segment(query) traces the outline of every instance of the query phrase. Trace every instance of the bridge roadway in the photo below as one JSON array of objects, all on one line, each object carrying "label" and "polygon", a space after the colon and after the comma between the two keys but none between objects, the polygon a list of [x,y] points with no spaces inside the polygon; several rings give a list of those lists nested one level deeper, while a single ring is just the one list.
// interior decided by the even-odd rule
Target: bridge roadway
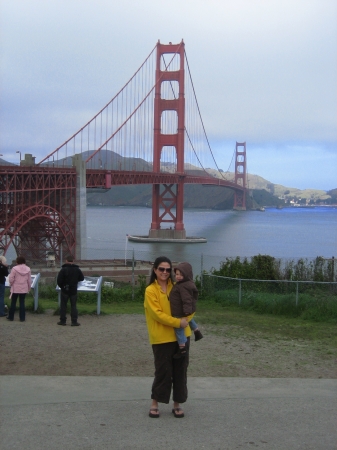
[{"label": "bridge roadway", "polygon": [[114,185],[143,184],[177,184],[181,182],[185,184],[196,184],[221,186],[240,191],[244,191],[245,187],[224,179],[220,179],[210,176],[201,176],[193,174],[193,175],[186,173],[143,172],[131,171],[115,171],[107,170],[87,169],[86,174],[86,184],[87,188],[94,188],[96,187],[108,189]]},{"label": "bridge roadway", "polygon": [[[220,186],[243,192],[246,189],[240,185],[230,181],[209,176],[202,176],[194,174],[182,173],[175,173],[136,171],[118,171],[95,169],[86,169],[86,187],[108,189],[115,185],[146,184],[177,184],[181,182],[185,184],[196,184]],[[58,182],[48,183],[42,179],[50,176],[72,174],[76,175],[76,169],[73,167],[27,166],[11,166],[0,166],[0,185],[1,191],[8,192],[29,191],[39,189],[43,186],[43,189],[58,189],[63,187],[63,179],[58,186]],[[37,179],[32,178],[35,174]]]}]

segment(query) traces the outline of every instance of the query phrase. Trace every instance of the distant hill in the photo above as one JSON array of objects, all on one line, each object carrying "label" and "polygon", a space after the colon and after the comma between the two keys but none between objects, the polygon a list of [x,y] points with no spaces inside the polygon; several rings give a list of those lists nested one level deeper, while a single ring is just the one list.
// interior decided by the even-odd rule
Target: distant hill
[{"label": "distant hill", "polygon": [[[248,188],[255,190],[265,190],[270,194],[284,200],[295,197],[303,199],[313,200],[315,202],[319,200],[325,201],[331,198],[331,194],[334,190],[328,192],[323,190],[309,189],[300,190],[300,189],[291,187],[287,187],[279,184],[275,184],[265,179],[258,175],[252,174],[248,174],[247,176]],[[234,181],[234,172],[220,172],[216,170],[212,169],[206,169],[209,174],[218,178],[225,178],[229,180]]]},{"label": "distant hill", "polygon": [[17,165],[16,164],[9,162],[1,158],[0,159],[0,165],[11,165],[9,166],[13,165]]},{"label": "distant hill", "polygon": [[248,184],[250,189],[263,189],[275,196],[285,199],[289,197],[294,197],[306,199],[312,199],[313,201],[322,200],[326,200],[331,197],[326,191],[322,190],[308,189],[302,190],[277,184],[274,184],[257,175],[248,174]]},{"label": "distant hill", "polygon": [[328,203],[335,204],[337,204],[337,188],[332,190],[331,190],[326,193],[330,196],[330,200],[329,198]]}]

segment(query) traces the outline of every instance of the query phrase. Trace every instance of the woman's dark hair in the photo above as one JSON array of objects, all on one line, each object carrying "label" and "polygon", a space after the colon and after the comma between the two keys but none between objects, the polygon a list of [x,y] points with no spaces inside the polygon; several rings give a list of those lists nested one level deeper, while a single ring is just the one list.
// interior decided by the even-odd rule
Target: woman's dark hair
[{"label": "woman's dark hair", "polygon": [[[157,269],[159,265],[163,262],[165,262],[169,264],[171,269],[172,269],[172,263],[170,259],[164,256],[160,256],[159,258],[158,256],[154,262],[152,271],[148,285],[152,284],[157,278],[157,277],[153,269]],[[172,277],[171,272],[169,277],[172,281]]]},{"label": "woman's dark hair", "polygon": [[16,260],[16,263],[19,264],[25,264],[26,262],[25,258],[22,256],[18,256]]}]

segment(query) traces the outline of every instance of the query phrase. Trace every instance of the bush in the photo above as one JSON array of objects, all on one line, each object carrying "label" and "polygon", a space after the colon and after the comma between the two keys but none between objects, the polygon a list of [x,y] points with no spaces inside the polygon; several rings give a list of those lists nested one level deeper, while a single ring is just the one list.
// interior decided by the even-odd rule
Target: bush
[{"label": "bush", "polygon": [[235,258],[228,258],[220,264],[220,270],[212,269],[211,274],[219,276],[234,278],[247,279],[274,280],[306,281],[327,282],[337,281],[334,266],[334,260],[327,260],[319,256],[312,260],[305,259],[301,258],[297,260],[288,260],[284,262],[268,255],[260,255],[260,254],[249,259],[237,257]]},{"label": "bush", "polygon": [[214,275],[234,278],[249,279],[274,280],[280,279],[280,262],[275,259],[275,258],[268,255],[260,255],[253,256],[250,261],[245,257],[242,261],[240,257],[232,258],[226,258],[225,262],[222,262],[219,270],[213,269],[211,273]]}]

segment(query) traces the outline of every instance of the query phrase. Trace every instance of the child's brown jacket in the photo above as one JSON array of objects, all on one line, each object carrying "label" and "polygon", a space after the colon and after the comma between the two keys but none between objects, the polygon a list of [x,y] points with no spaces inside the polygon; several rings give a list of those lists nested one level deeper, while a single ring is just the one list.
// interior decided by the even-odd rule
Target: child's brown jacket
[{"label": "child's brown jacket", "polygon": [[198,291],[195,284],[193,280],[193,275],[192,266],[187,262],[183,262],[178,265],[174,270],[179,270],[184,277],[182,281],[176,283],[172,289],[169,297],[171,308],[171,312],[172,316],[177,317],[185,317],[195,312],[196,310],[196,305],[198,297]]}]

